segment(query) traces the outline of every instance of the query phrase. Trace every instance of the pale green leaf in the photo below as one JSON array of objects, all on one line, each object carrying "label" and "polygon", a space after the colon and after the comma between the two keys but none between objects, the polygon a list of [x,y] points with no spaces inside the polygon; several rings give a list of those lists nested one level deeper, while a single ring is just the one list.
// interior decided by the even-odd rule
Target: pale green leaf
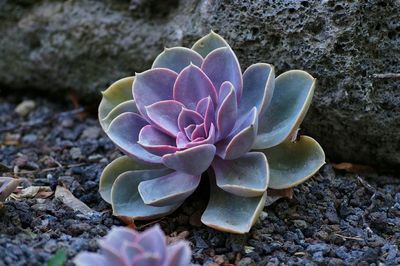
[{"label": "pale green leaf", "polygon": [[259,124],[258,133],[255,144],[253,146],[254,149],[264,149],[272,147],[281,143],[291,138],[291,135],[297,130],[305,115],[311,103],[315,87],[315,80],[311,75],[304,71],[298,70],[291,70],[280,75],[276,78],[275,87],[270,104],[267,107],[264,114],[259,117]]},{"label": "pale green leaf", "polygon": [[216,178],[217,186],[226,191],[233,194],[244,197],[254,197],[262,195],[266,191],[269,180],[268,162],[264,154],[260,152],[250,152],[234,160],[224,160],[217,157],[214,160],[212,165]]},{"label": "pale green leaf", "polygon": [[146,205],[143,201],[139,193],[138,188],[140,182],[153,179],[167,174],[171,171],[167,169],[159,169],[155,170],[139,170],[126,172],[118,176],[113,185],[111,193],[111,198],[114,215],[130,217],[135,220],[144,220],[153,219],[164,216],[174,211],[180,206],[182,202],[161,207]]},{"label": "pale green leaf", "polygon": [[111,203],[111,190],[114,183],[118,176],[123,173],[129,171],[137,170],[141,170],[158,169],[163,167],[161,165],[149,164],[144,163],[133,159],[133,158],[127,156],[123,156],[116,159],[106,166],[103,171],[100,177],[99,192],[102,197],[106,202]]},{"label": "pale green leaf", "polygon": [[316,173],[321,166],[325,164],[325,154],[321,147],[313,138],[306,136],[301,136],[299,140],[295,142],[286,141],[277,146],[263,150],[268,160],[270,169],[270,179],[268,188],[277,189],[284,189],[296,186],[305,181]]},{"label": "pale green leaf", "polygon": [[[127,77],[117,81],[110,86],[104,91],[102,93],[103,98],[100,103],[98,111],[99,119],[100,123],[105,131],[108,124],[103,121],[112,110],[116,107],[122,103],[126,101],[133,100],[132,89],[132,85],[135,77]],[[134,113],[134,110],[130,111]]]},{"label": "pale green leaf", "polygon": [[105,131],[109,128],[109,126],[113,119],[114,119],[119,115],[126,112],[130,112],[139,113],[136,104],[134,100],[127,100],[114,107],[107,115],[107,116],[99,121],[102,127]]},{"label": "pale green leaf", "polygon": [[192,46],[192,50],[196,51],[198,53],[204,58],[211,52],[216,49],[223,47],[230,47],[228,43],[219,35],[212,31],[211,32],[200,39]]}]

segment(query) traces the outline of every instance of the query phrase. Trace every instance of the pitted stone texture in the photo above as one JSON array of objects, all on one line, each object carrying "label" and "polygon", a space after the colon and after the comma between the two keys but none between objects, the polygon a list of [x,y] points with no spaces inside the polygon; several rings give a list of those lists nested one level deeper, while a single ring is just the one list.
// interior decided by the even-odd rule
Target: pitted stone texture
[{"label": "pitted stone texture", "polygon": [[196,0],[180,1],[176,0],[160,1],[153,0],[111,1],[4,1],[0,1],[0,35],[0,83],[11,90],[19,88],[41,89],[50,92],[64,92],[72,89],[78,92],[80,96],[95,95],[116,79],[142,71],[149,67],[157,54],[162,51],[163,46],[188,45],[213,29],[227,39],[239,57],[243,69],[254,62],[266,62],[275,65],[278,73],[295,68],[306,70],[319,80],[313,103],[303,126],[305,132],[318,140],[324,148],[329,158],[338,161],[348,161],[375,165],[382,167],[400,166],[400,78],[380,76],[375,74],[400,73],[400,21],[399,17],[400,1],[379,1],[375,0],[355,1],[310,1]]}]

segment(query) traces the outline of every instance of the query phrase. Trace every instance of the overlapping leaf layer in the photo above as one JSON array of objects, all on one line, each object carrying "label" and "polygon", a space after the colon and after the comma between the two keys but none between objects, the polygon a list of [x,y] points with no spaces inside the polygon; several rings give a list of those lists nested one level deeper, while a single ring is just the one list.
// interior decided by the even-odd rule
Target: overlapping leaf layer
[{"label": "overlapping leaf layer", "polygon": [[155,60],[151,69],[116,82],[105,91],[99,109],[99,121],[110,139],[127,155],[110,163],[101,176],[100,191],[103,198],[112,204],[115,215],[129,216],[135,219],[149,219],[165,215],[177,209],[187,197],[193,193],[199,184],[203,173],[207,171],[211,186],[211,194],[209,204],[202,217],[202,223],[218,229],[238,233],[248,232],[263,208],[268,187],[279,189],[290,188],[304,181],[315,173],[324,163],[324,153],[318,143],[310,137],[302,136],[296,141],[292,141],[309,107],[315,87],[315,78],[301,70],[289,70],[276,78],[274,69],[270,64],[260,63],[252,65],[242,73],[237,57],[225,40],[212,31],[193,45],[192,49],[178,47],[165,49]]}]

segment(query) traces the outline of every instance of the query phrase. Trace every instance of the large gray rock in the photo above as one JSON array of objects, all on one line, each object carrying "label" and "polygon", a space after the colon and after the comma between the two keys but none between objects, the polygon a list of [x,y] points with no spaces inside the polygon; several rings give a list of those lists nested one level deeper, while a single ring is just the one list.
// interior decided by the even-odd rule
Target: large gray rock
[{"label": "large gray rock", "polygon": [[0,0],[0,83],[10,92],[16,89],[39,89],[49,92],[62,92],[74,90],[87,99],[94,99],[98,92],[117,79],[147,69],[156,55],[166,46],[189,45],[198,38],[213,29],[227,39],[237,53],[244,69],[252,63],[260,61],[274,64],[279,72],[295,68],[307,70],[319,80],[313,104],[303,126],[307,133],[318,139],[331,159],[373,164],[383,167],[400,165],[400,80],[398,75],[385,75],[391,73],[400,73],[400,1],[261,1],[175,0],[89,1],[46,1],[24,0],[14,1]]}]

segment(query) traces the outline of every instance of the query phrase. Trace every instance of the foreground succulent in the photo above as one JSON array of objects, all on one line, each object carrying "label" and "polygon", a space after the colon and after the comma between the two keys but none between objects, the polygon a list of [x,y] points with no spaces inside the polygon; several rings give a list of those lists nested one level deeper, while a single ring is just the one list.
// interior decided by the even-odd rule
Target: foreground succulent
[{"label": "foreground succulent", "polygon": [[190,265],[191,257],[191,251],[189,245],[183,241],[179,241],[171,245],[167,246],[165,237],[160,227],[157,225],[141,233],[131,229],[122,227],[115,227],[109,232],[107,236],[98,241],[100,247],[101,253],[82,252],[75,257],[74,262],[77,266],[133,266],[137,265],[166,266],[186,266]]},{"label": "foreground succulent", "polygon": [[192,49],[180,47],[165,49],[155,60],[151,69],[135,76],[122,79],[111,85],[104,93],[99,109],[99,119],[102,127],[109,137],[126,155],[113,161],[105,168],[100,181],[100,192],[104,200],[111,203],[115,215],[127,216],[137,219],[150,219],[166,215],[177,209],[199,184],[202,175],[206,170],[210,178],[211,190],[209,203],[201,219],[204,224],[217,229],[238,233],[248,232],[264,206],[267,188],[280,189],[290,188],[304,181],[315,173],[324,163],[324,153],[318,143],[310,137],[302,136],[295,141],[298,128],[310,104],[315,86],[315,79],[306,72],[298,70],[288,71],[275,78],[274,69],[270,64],[258,63],[250,66],[243,74],[234,52],[222,37],[212,32],[195,43]]}]

